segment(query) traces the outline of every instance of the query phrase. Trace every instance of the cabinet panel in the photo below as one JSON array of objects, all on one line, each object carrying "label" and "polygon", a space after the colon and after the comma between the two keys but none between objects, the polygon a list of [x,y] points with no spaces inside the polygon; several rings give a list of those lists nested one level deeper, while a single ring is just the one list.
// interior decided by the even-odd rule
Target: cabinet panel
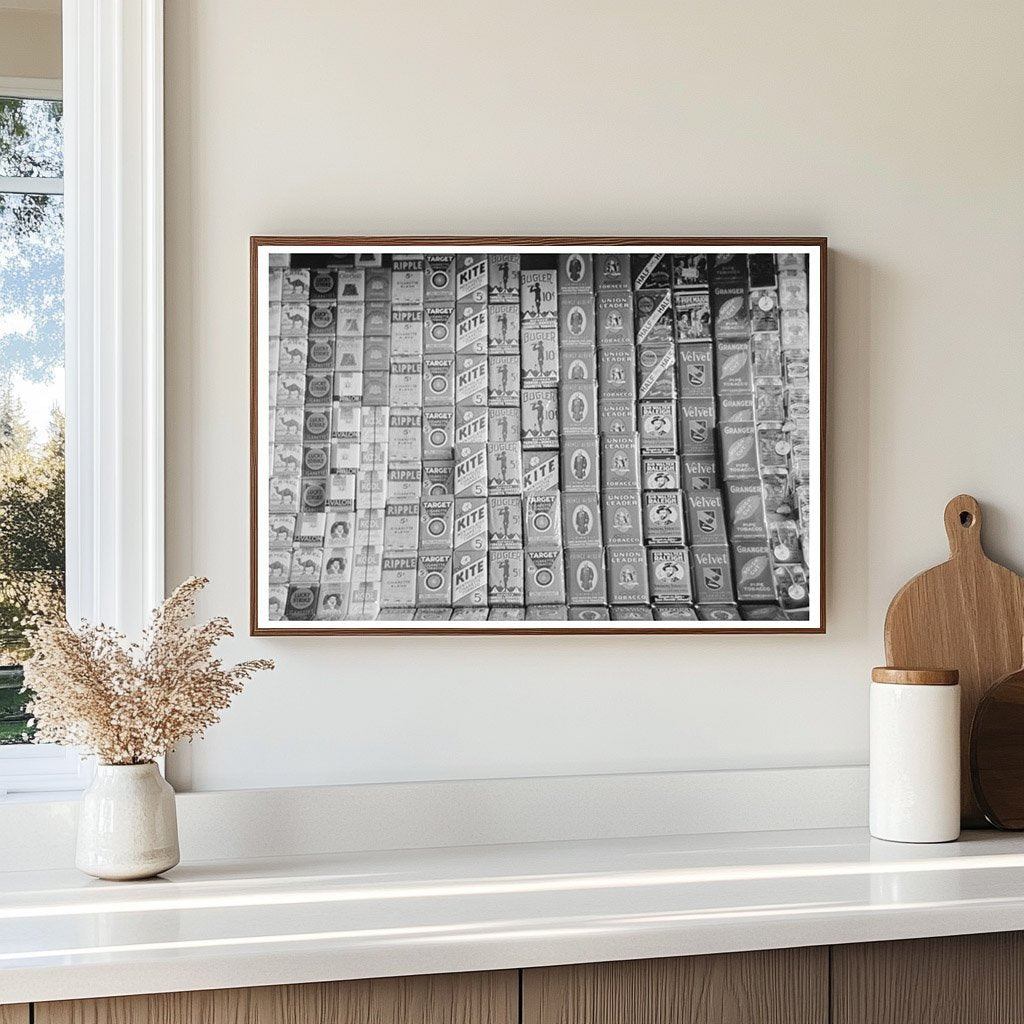
[{"label": "cabinet panel", "polygon": [[823,948],[775,950],[524,970],[523,983],[523,1024],[826,1024],[828,1017],[828,951]]},{"label": "cabinet panel", "polygon": [[518,1024],[518,984],[517,971],[459,974],[164,994],[36,1004],[35,1024],[372,1024]]},{"label": "cabinet panel", "polygon": [[30,1017],[28,1004],[19,1004],[17,1005],[8,1005],[4,1006],[0,1005],[0,1024],[29,1024]]},{"label": "cabinet panel", "polygon": [[834,1024],[961,1024],[1024,1024],[1024,933],[996,933],[990,934],[833,946],[832,951],[832,1008]]}]

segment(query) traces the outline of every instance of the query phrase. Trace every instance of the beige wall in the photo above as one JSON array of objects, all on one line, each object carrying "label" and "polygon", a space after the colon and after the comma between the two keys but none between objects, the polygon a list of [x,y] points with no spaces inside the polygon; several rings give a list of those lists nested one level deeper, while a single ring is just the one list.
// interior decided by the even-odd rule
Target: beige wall
[{"label": "beige wall", "polygon": [[9,9],[0,4],[0,77],[14,77],[58,79],[62,78],[61,22],[58,4],[54,13]]},{"label": "beige wall", "polygon": [[213,578],[208,607],[247,622],[247,238],[252,233],[828,234],[831,242],[829,459],[829,631],[825,637],[239,639],[230,653],[275,657],[278,671],[252,685],[192,757],[197,788],[494,775],[851,763],[866,760],[866,688],[870,666],[880,661],[882,620],[888,599],[909,574],[946,557],[941,508],[962,489],[984,501],[990,551],[1024,570],[1024,430],[1020,394],[1024,371],[1020,300],[1024,268],[1023,6],[961,2],[620,3],[340,2],[336,0],[167,0],[168,176],[168,570],[171,583],[196,570]]}]

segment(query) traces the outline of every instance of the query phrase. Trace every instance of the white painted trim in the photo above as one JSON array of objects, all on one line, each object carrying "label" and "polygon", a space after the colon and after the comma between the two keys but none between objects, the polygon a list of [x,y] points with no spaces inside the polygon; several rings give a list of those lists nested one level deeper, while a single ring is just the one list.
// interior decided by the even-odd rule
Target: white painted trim
[{"label": "white painted trim", "polygon": [[62,178],[30,177],[14,177],[0,176],[0,193],[37,194],[49,194],[58,195],[64,192],[64,183]]},{"label": "white painted trim", "polygon": [[131,634],[139,633],[148,612],[163,596],[163,121],[162,0],[64,0],[64,41],[66,228],[68,587],[68,615],[106,621]]},{"label": "white painted trim", "polygon": [[0,76],[0,96],[28,99],[38,99],[61,100],[63,96],[63,88],[61,79]]},{"label": "white painted trim", "polygon": [[[184,862],[312,855],[346,852],[732,832],[867,826],[867,766],[494,779],[179,794],[178,815]],[[24,804],[0,802],[0,871],[69,867],[72,863],[78,803],[57,800]]]}]

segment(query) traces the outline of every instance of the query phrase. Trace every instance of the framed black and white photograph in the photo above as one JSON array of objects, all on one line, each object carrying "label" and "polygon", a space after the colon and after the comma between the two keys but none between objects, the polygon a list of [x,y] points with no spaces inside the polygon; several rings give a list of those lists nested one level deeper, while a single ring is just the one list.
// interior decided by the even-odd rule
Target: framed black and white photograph
[{"label": "framed black and white photograph", "polygon": [[254,635],[451,632],[824,632],[825,241],[817,238],[252,238],[251,243],[251,347],[252,369],[251,628]]}]

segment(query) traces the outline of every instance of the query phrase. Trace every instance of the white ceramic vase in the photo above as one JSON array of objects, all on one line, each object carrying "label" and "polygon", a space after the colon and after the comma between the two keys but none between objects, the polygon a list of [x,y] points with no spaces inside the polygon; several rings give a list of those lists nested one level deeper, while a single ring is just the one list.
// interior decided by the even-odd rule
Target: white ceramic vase
[{"label": "white ceramic vase", "polygon": [[174,867],[180,860],[174,790],[161,775],[156,763],[137,765],[97,765],[93,781],[81,798],[76,856],[76,866],[82,871],[100,879],[121,880],[148,878]]}]

